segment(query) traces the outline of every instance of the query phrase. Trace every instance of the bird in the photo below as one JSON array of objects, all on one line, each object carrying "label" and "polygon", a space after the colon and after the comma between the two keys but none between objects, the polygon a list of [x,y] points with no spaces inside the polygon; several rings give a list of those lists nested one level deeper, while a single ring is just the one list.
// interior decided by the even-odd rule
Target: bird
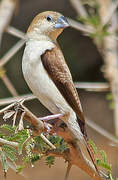
[{"label": "bird", "polygon": [[22,69],[24,77],[29,87],[33,93],[46,108],[53,114],[62,114],[63,116],[59,118],[64,121],[64,122],[68,127],[74,136],[81,142],[85,144],[88,152],[97,172],[98,170],[92,149],[88,141],[88,136],[86,130],[85,124],[85,120],[81,104],[79,98],[79,96],[73,82],[72,76],[66,62],[63,54],[58,44],[57,39],[64,29],[70,26],[68,22],[66,17],[61,14],[62,13],[51,11],[46,11],[40,13],[34,18],[29,27],[26,34],[27,37],[26,44],[22,60]]}]

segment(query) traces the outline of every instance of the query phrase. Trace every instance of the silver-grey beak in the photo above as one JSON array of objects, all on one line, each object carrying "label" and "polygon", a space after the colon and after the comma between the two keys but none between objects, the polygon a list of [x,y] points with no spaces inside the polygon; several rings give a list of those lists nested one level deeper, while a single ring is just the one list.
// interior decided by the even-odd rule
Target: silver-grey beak
[{"label": "silver-grey beak", "polygon": [[64,28],[66,28],[70,26],[66,18],[67,17],[61,16],[60,16],[54,26],[55,29]]}]

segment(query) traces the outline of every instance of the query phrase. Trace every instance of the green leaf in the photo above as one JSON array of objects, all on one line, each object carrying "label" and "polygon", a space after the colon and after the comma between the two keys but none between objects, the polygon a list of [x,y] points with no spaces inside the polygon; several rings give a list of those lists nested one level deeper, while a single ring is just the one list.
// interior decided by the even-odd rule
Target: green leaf
[{"label": "green leaf", "polygon": [[114,102],[110,102],[109,105],[110,109],[114,109]]},{"label": "green leaf", "polygon": [[67,150],[68,150],[68,148],[67,144],[62,137],[58,136],[49,136],[48,138],[51,143],[55,145],[58,151],[62,153]]},{"label": "green leaf", "polygon": [[18,154],[21,155],[22,153],[23,147],[24,143],[23,145],[24,141],[23,141],[19,143],[18,146]]},{"label": "green leaf", "polygon": [[106,96],[106,99],[109,100],[113,100],[113,96],[112,93],[108,93]]},{"label": "green leaf", "polygon": [[26,143],[25,149],[28,156],[31,157],[32,156],[31,145],[31,141],[30,141]]},{"label": "green leaf", "polygon": [[24,141],[28,138],[29,135],[27,129],[26,129],[19,131],[13,135],[9,137],[9,140],[12,141],[16,141],[20,143]]},{"label": "green leaf", "polygon": [[2,135],[4,134],[0,132],[0,138],[3,138],[4,135]]},{"label": "green leaf", "polygon": [[95,155],[96,154],[98,153],[98,150],[94,142],[90,139],[89,140],[89,144],[91,145]]},{"label": "green leaf", "polygon": [[[114,180],[111,173],[109,174],[110,180]],[[117,179],[116,178],[116,180],[117,180]]]},{"label": "green leaf", "polygon": [[94,15],[90,17],[87,19],[87,22],[95,27],[98,27],[101,23],[100,24],[100,20],[99,16]]},{"label": "green leaf", "polygon": [[32,154],[31,161],[32,165],[33,164],[37,161],[41,159],[42,155],[41,157],[41,154],[34,154],[33,156]]},{"label": "green leaf", "polygon": [[111,165],[103,162],[99,159],[97,159],[97,165],[104,168],[109,171],[111,171]]},{"label": "green leaf", "polygon": [[46,163],[50,168],[53,164],[54,166],[54,163],[55,157],[51,156],[48,156],[46,159]]},{"label": "green leaf", "polygon": [[0,159],[2,167],[5,173],[7,172],[9,167],[7,159],[4,152],[2,151],[0,151]]},{"label": "green leaf", "polygon": [[0,126],[0,127],[2,130],[6,130],[12,133],[16,133],[15,132],[16,127],[10,126],[12,125],[4,124]]},{"label": "green leaf", "polygon": [[48,138],[51,143],[55,145],[59,143],[60,141],[60,137],[58,136],[53,136],[49,135]]},{"label": "green leaf", "polygon": [[3,144],[2,149],[4,152],[7,158],[8,158],[12,161],[15,162],[17,159],[16,155],[16,151],[15,148],[14,148],[10,146],[4,145]]},{"label": "green leaf", "polygon": [[95,27],[95,28],[99,28],[97,27],[101,26],[101,24],[99,16],[95,15],[92,15],[87,18],[80,17],[77,19],[83,23],[86,23],[91,25]]},{"label": "green leaf", "polygon": [[25,165],[29,163],[30,161],[30,157],[26,155],[27,156],[23,157],[23,159],[21,160],[23,160]]},{"label": "green leaf", "polygon": [[34,140],[36,144],[37,149],[41,150],[39,151],[44,153],[48,148],[49,150],[49,147],[40,136],[36,136],[35,138],[34,136]]},{"label": "green leaf", "polygon": [[22,168],[26,168],[25,167],[24,165],[19,165],[18,167],[17,165],[16,172],[19,173],[24,169]]},{"label": "green leaf", "polygon": [[0,68],[0,78],[2,78],[6,72],[7,71],[3,68]]},{"label": "green leaf", "polygon": [[101,154],[104,160],[104,163],[107,163],[107,156],[105,151],[103,150],[101,150]]}]

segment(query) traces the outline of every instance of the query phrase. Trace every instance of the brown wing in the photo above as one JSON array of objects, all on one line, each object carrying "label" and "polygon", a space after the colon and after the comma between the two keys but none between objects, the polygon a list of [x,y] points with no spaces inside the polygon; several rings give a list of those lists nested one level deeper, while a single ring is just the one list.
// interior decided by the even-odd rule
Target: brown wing
[{"label": "brown wing", "polygon": [[57,46],[51,50],[47,50],[41,57],[42,62],[44,66],[44,67],[48,73],[48,74],[55,84],[60,92],[63,96],[67,102],[75,112],[76,113],[78,118],[78,122],[80,126],[81,130],[84,133],[82,134],[86,134],[85,131],[85,127],[84,129],[85,122],[81,106],[77,91],[76,90],[73,83],[72,77],[70,73],[69,69],[66,63],[62,53],[60,49]]},{"label": "brown wing", "polygon": [[93,151],[90,144],[88,143],[88,139],[85,127],[85,121],[82,110],[80,101],[78,95],[78,94],[74,86],[71,74],[70,73],[69,69],[66,63],[62,53],[60,49],[57,46],[51,50],[47,50],[41,57],[42,62],[48,74],[55,84],[60,92],[63,96],[67,102],[75,112],[77,114],[78,118],[77,120],[86,141],[87,150],[98,173],[99,175],[98,167],[97,169],[96,161],[94,157]]}]

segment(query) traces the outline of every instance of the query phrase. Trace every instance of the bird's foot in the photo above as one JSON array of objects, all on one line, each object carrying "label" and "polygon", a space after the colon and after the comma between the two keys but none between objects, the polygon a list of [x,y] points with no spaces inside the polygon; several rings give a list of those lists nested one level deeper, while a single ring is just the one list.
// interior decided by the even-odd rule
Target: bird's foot
[{"label": "bird's foot", "polygon": [[[44,125],[47,130],[47,133],[50,133],[51,131],[52,125],[46,122],[50,120],[56,119],[56,123],[57,124],[58,124],[58,120],[57,119],[63,117],[63,114],[54,114],[56,115],[51,115],[39,118],[42,122],[43,120]],[[57,126],[59,125],[57,125],[55,125]],[[57,128],[56,127],[56,129],[57,129]]]},{"label": "bird's foot", "polygon": [[45,133],[49,134],[51,131],[52,125],[48,123],[44,122],[44,127],[46,128],[47,132]]}]

